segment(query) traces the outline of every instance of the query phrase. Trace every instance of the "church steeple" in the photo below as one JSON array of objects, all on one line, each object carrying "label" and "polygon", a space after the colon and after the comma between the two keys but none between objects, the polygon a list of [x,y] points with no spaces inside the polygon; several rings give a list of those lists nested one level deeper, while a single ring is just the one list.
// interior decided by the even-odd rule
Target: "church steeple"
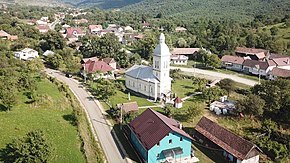
[{"label": "church steeple", "polygon": [[159,42],[161,44],[165,44],[165,36],[162,32],[160,35]]}]

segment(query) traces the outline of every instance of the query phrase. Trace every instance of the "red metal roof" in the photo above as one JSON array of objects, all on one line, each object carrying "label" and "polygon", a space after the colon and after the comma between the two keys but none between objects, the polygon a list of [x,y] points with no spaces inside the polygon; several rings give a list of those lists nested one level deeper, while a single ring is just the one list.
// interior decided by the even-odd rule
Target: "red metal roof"
[{"label": "red metal roof", "polygon": [[192,140],[191,136],[181,129],[179,127],[179,122],[173,119],[167,117],[151,109],[147,109],[140,115],[133,120],[129,125],[132,130],[146,149],[148,150],[150,149],[167,135],[172,132],[175,132],[186,137]]},{"label": "red metal roof", "polygon": [[97,72],[95,71],[105,72],[112,71],[113,69],[113,68],[103,61],[92,61],[90,60],[88,61],[84,64],[82,65],[85,66],[85,70],[89,72],[90,73]]},{"label": "red metal roof", "polygon": [[182,103],[183,102],[181,98],[179,97],[178,97],[173,101],[176,103]]},{"label": "red metal roof", "polygon": [[290,77],[290,70],[283,69],[275,67],[274,67],[270,73],[271,74],[275,76],[282,77]]},{"label": "red metal roof", "polygon": [[195,129],[197,131],[204,136],[217,145],[239,159],[243,160],[243,159],[247,158],[248,153],[249,153],[256,148],[256,145],[231,132],[228,130],[220,126],[216,123],[212,121],[205,117],[202,117],[201,119],[196,126]]},{"label": "red metal roof", "polygon": [[228,62],[236,64],[238,64],[242,65],[245,60],[243,57],[233,56],[230,55],[226,55],[222,57],[221,60],[223,62]]}]

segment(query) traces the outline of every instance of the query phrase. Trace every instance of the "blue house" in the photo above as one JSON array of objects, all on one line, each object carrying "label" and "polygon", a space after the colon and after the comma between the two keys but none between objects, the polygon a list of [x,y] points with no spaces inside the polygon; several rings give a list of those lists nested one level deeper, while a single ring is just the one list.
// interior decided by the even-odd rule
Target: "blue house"
[{"label": "blue house", "polygon": [[129,125],[131,132],[130,136],[132,143],[138,151],[142,157],[144,161],[148,163],[169,162],[196,162],[199,160],[192,155],[192,151],[191,144],[192,139],[190,135],[185,132],[181,129],[181,124],[175,120],[167,117],[151,109],[147,109],[147,110],[133,120]]}]

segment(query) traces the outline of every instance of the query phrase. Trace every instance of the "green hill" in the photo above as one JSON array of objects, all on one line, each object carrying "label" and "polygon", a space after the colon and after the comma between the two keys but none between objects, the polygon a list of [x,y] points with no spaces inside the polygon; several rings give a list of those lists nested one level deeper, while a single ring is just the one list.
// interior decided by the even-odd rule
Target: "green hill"
[{"label": "green hill", "polygon": [[161,13],[164,15],[177,16],[181,18],[186,18],[190,17],[197,18],[218,18],[235,19],[233,20],[240,19],[244,20],[247,19],[252,19],[256,15],[263,14],[277,16],[285,15],[286,13],[290,13],[290,0],[178,0],[180,1],[172,0],[161,1],[159,0],[144,0],[144,1],[131,5],[121,8],[125,11],[131,11],[136,13],[149,14],[149,15]]}]

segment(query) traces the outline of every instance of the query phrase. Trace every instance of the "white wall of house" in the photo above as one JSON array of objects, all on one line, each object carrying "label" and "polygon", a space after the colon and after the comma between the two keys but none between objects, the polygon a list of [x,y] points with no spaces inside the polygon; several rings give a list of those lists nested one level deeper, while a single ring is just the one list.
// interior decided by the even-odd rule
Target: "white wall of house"
[{"label": "white wall of house", "polygon": [[286,65],[288,66],[276,66],[279,68],[283,69],[290,70],[290,65]]},{"label": "white wall of house", "polygon": [[37,51],[33,50],[26,52],[22,51],[18,52],[16,52],[14,54],[16,58],[23,60],[28,60],[36,58],[39,56]]},{"label": "white wall of house", "polygon": [[259,163],[259,155],[256,156],[245,160],[244,160],[240,161],[242,160],[237,160],[237,163]]},{"label": "white wall of house", "polygon": [[223,62],[222,64],[222,68],[223,67],[227,69],[238,71],[242,71],[243,67],[242,65],[233,63],[227,63]]},{"label": "white wall of house", "polygon": [[158,96],[159,93],[157,88],[158,84],[134,78],[131,77],[127,75],[125,75],[125,83],[126,87],[137,92],[155,99],[156,100]]},{"label": "white wall of house", "polygon": [[112,62],[114,63],[109,63],[110,66],[115,70],[116,70],[116,62]]},{"label": "white wall of house", "polygon": [[180,65],[187,65],[187,60],[171,60],[172,65],[173,64]]}]

